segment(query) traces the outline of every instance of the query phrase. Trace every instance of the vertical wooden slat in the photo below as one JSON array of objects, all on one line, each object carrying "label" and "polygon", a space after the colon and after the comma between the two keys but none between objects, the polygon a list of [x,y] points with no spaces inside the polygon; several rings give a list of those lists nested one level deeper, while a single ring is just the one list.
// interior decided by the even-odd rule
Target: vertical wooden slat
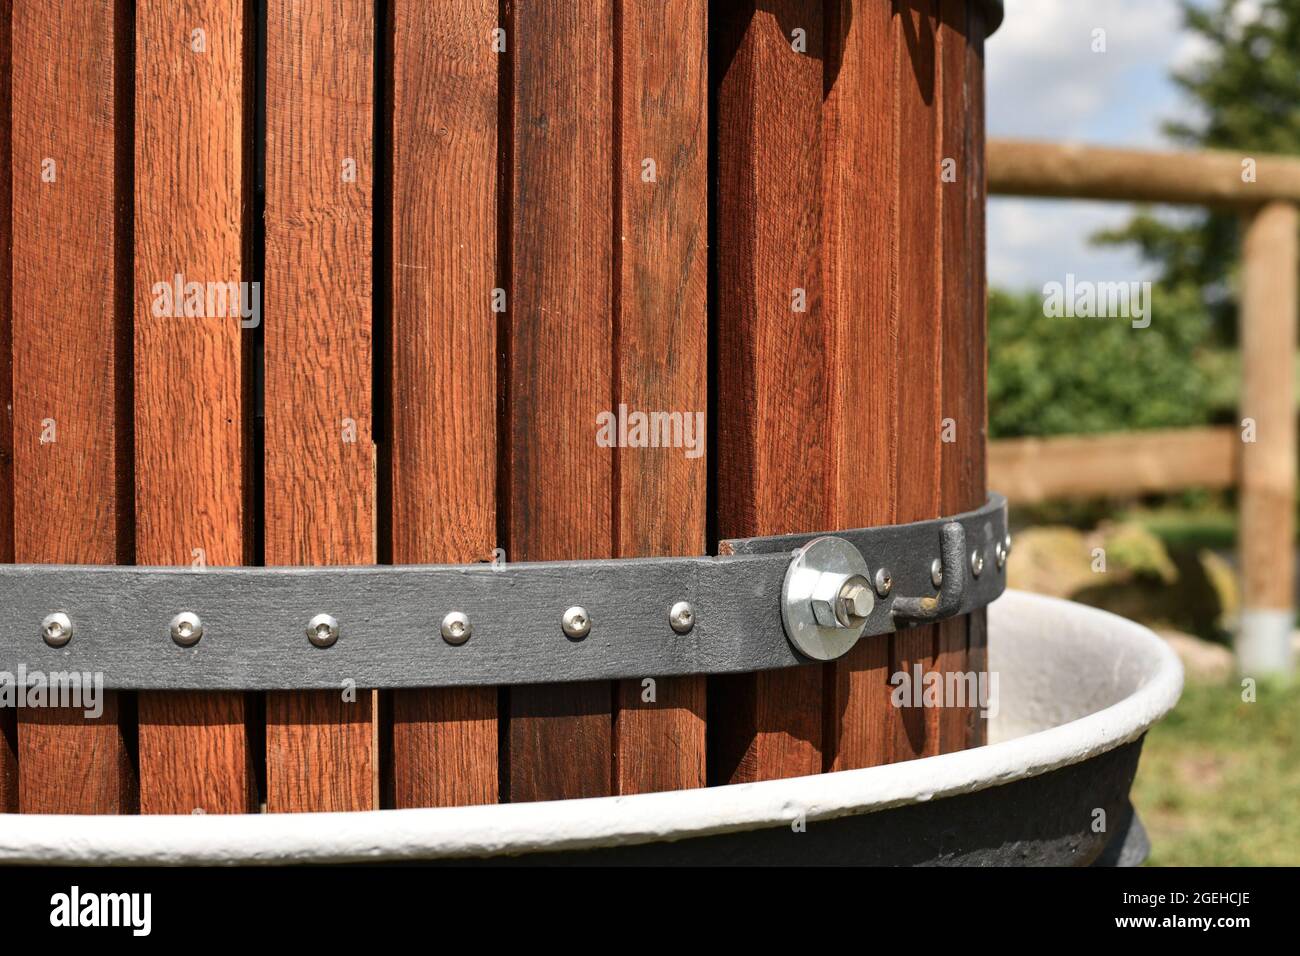
[{"label": "vertical wooden slat", "polygon": [[[265,557],[267,565],[372,563],[375,559],[375,462],[371,428],[372,197],[373,169],[374,5],[364,0],[335,0],[329,4],[270,0],[267,16],[265,291]],[[267,695],[267,802],[269,811],[369,809],[378,804],[375,694],[340,688],[338,692],[276,693]],[[342,641],[347,639],[348,620],[337,609],[318,608],[339,618]]]},{"label": "vertical wooden slat", "polygon": [[[823,4],[809,0],[766,0],[712,10],[719,23],[716,31],[717,219],[717,533],[720,538],[807,531],[829,527],[832,519],[833,445],[828,417],[830,333],[822,305],[822,190]],[[709,692],[710,777],[722,783],[819,773],[822,769],[822,671],[805,667],[713,680]]]},{"label": "vertical wooden slat", "polygon": [[[8,563],[14,560],[13,493],[12,340],[11,308],[12,276],[12,182],[10,174],[12,160],[11,125],[11,0],[0,0],[0,170],[6,171],[0,177],[0,562]],[[15,710],[0,707],[0,812],[16,812],[18,808],[17,729]]]},{"label": "vertical wooden slat", "polygon": [[[941,268],[941,257],[936,255],[940,220],[936,74],[937,44],[934,0],[896,0],[896,79],[897,85],[899,216],[897,221],[899,268],[896,290],[899,365],[896,475],[896,522],[906,522],[938,516],[940,507]],[[937,725],[926,726],[938,716],[918,707],[904,707],[894,738],[891,758],[895,761],[937,752]],[[906,673],[914,684],[918,665],[923,673],[932,669],[937,633],[933,625],[900,631],[893,638],[893,671]]]},{"label": "vertical wooden slat", "polygon": [[[136,559],[141,564],[239,565],[245,562],[244,498],[246,475],[245,371],[239,298],[230,298],[235,314],[186,316],[169,289],[179,274],[182,282],[238,284],[243,276],[246,168],[244,3],[239,0],[193,0],[181,7],[166,0],[138,0],[136,8],[135,275],[135,351]],[[237,693],[141,693],[138,702],[141,813],[242,812],[249,809],[251,784],[243,696]],[[186,609],[204,616],[208,608],[158,608],[160,629],[171,615]]]},{"label": "vertical wooden slat", "polygon": [[[99,0],[62,4],[16,0],[12,10],[13,220],[23,225],[13,233],[13,329],[14,559],[20,562],[111,564],[130,558],[130,248],[130,156],[120,152],[130,129],[129,76],[118,71],[130,68],[130,23],[123,17],[128,5]],[[18,715],[20,807],[25,812],[118,813],[133,809],[132,768],[119,723],[119,697],[107,693],[102,717],[88,720],[80,710],[32,709]]]},{"label": "vertical wooden slat", "polygon": [[[825,105],[827,310],[836,338],[831,366],[835,379],[835,527],[861,527],[894,522],[898,397],[897,314],[891,307],[898,264],[895,224],[897,213],[895,30],[889,4],[856,0],[836,0],[827,32],[827,96]],[[829,771],[869,766],[886,762],[900,712],[890,704],[890,638],[862,640],[844,659],[827,666],[826,766]]]},{"label": "vertical wooden slat", "polygon": [[[496,169],[499,53],[493,51],[491,32],[498,25],[496,0],[464,0],[433,4],[420,0],[395,0],[390,42],[392,177],[392,314],[390,331],[392,560],[396,563],[472,562],[490,559],[496,540],[496,315],[491,311],[496,265]],[[491,803],[498,798],[497,691],[493,688],[459,688],[393,693],[393,794],[397,807]]]},{"label": "vertical wooden slat", "polygon": [[[620,205],[613,250],[617,260],[615,406],[625,403],[629,410],[680,412],[689,425],[705,418],[707,359],[707,9],[704,0],[623,0],[620,11],[618,192]],[[619,556],[694,554],[705,552],[706,462],[703,427],[693,432],[698,448],[631,448],[615,450],[616,551]],[[651,702],[641,680],[624,680],[618,686],[615,734],[615,789],[619,794],[703,786],[705,782],[705,681],[704,677],[656,678]]]},{"label": "vertical wooden slat", "polygon": [[[573,5],[566,0],[528,0],[515,6],[509,35],[512,46],[511,293],[507,362],[508,550],[511,561],[608,557],[612,550],[612,457],[595,443],[597,414],[610,409],[612,394],[612,143],[612,3],[608,0]],[[515,801],[603,795],[611,789],[611,686],[603,681],[518,687],[509,689],[509,799]],[[538,640],[564,640],[559,621],[566,603],[581,603],[581,595],[556,594],[555,629]]]},{"label": "vertical wooden slat", "polygon": [[[987,371],[986,220],[987,193],[985,140],[984,41],[987,25],[982,4],[969,4],[967,12],[968,31],[964,64],[964,123],[967,135],[966,185],[963,192],[967,212],[965,245],[969,259],[969,279],[965,287],[967,316],[977,337],[968,347],[973,357],[967,387],[970,403],[966,414],[971,419],[967,431],[968,438],[973,438],[962,460],[964,470],[962,483],[973,504],[982,502],[987,494]],[[980,611],[968,617],[967,666],[974,674],[987,673],[987,612]],[[967,708],[967,746],[974,747],[987,743],[988,719],[981,716],[981,707],[977,703]]]},{"label": "vertical wooden slat", "polygon": [[[984,317],[982,301],[977,308],[971,288],[982,288],[983,258],[973,247],[971,220],[982,200],[982,186],[973,167],[973,132],[969,122],[972,92],[968,87],[966,60],[969,55],[967,11],[972,5],[959,0],[941,0],[939,29],[940,123],[940,163],[934,171],[941,189],[942,319],[942,372],[941,419],[950,424],[949,441],[941,443],[941,511],[946,515],[978,507],[983,503],[984,417]],[[967,648],[971,619],[962,616],[939,624],[936,667],[947,683],[948,674],[970,672]],[[938,721],[938,750],[943,753],[966,747],[970,701],[945,700]],[[989,555],[988,573],[999,573]]]}]

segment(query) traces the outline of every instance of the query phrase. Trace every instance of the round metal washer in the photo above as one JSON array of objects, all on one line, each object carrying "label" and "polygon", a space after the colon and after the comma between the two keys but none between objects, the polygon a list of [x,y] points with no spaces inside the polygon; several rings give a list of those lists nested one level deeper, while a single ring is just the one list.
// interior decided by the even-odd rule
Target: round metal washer
[{"label": "round metal washer", "polygon": [[832,536],[823,536],[815,539],[796,551],[785,575],[782,596],[782,621],[787,636],[793,646],[808,658],[825,661],[837,659],[849,651],[861,635],[867,623],[865,617],[858,625],[847,627],[830,627],[819,624],[814,615],[812,600],[818,582],[824,573],[844,575],[860,575],[870,581],[870,573],[863,555],[847,540]]}]

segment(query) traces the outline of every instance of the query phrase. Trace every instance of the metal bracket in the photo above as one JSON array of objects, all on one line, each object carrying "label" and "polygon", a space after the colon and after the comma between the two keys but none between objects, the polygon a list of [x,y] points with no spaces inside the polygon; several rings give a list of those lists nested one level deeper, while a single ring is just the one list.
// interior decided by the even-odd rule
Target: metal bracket
[{"label": "metal bracket", "polygon": [[895,526],[722,541],[718,556],[439,566],[172,568],[113,566],[0,565],[0,682],[32,683],[38,675],[72,672],[100,675],[108,690],[262,690],[470,686],[758,671],[837,658],[863,639],[982,608],[1003,592],[1009,541],[1004,498],[993,494],[982,508],[961,515]]}]

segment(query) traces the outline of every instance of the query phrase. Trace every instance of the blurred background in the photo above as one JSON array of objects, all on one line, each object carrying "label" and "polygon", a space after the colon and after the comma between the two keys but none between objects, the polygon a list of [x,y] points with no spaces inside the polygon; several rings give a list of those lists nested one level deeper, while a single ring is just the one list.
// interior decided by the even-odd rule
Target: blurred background
[{"label": "blurred background", "polygon": [[[1233,209],[991,196],[988,216],[990,487],[1010,491],[1017,544],[1010,561],[1010,585],[1098,605],[1146,623],[1164,636],[1184,660],[1189,683],[1179,706],[1148,738],[1133,798],[1153,841],[1152,865],[1298,864],[1300,856],[1300,688],[1283,674],[1244,681],[1232,652],[1242,606],[1239,480],[1209,460],[1240,425],[1243,214]],[[1300,0],[1006,0],[1006,19],[986,48],[989,138],[1169,151],[1227,150],[1239,155],[1300,155]],[[1044,286],[1070,275],[1087,281],[1151,281],[1153,322],[1145,329],[1123,321],[1045,316]],[[1096,436],[1080,460],[1106,477],[1077,489],[1051,477],[1050,457],[1062,436]],[[1175,476],[1139,482],[1143,455],[1160,457],[1159,446],[1123,445],[1123,436],[1177,429],[1188,440],[1164,453],[1187,457]]]}]

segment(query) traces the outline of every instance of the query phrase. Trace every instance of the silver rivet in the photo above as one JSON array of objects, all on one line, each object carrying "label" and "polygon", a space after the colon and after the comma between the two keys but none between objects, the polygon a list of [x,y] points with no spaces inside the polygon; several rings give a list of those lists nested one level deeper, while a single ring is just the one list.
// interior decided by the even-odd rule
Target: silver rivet
[{"label": "silver rivet", "polygon": [[1011,554],[1012,546],[1012,539],[1009,531],[1005,533],[1003,541],[1004,549],[1007,555]]},{"label": "silver rivet", "polygon": [[330,615],[322,613],[315,616],[309,621],[306,630],[307,636],[313,645],[320,648],[326,648],[331,646],[337,641],[339,634],[339,626],[337,620]]},{"label": "silver rivet", "polygon": [[441,634],[444,640],[449,644],[457,646],[463,644],[470,638],[472,631],[470,620],[467,615],[459,611],[452,611],[445,616],[441,624]]},{"label": "silver rivet", "polygon": [[562,627],[565,634],[572,639],[583,639],[590,633],[591,625],[591,619],[586,609],[581,606],[572,606],[565,611],[562,617]]},{"label": "silver rivet", "polygon": [[690,633],[694,626],[694,613],[691,604],[685,601],[678,601],[669,609],[669,621],[671,629],[677,634],[682,635]]},{"label": "silver rivet", "polygon": [[191,612],[180,612],[170,622],[170,630],[173,641],[181,647],[190,647],[196,644],[201,638],[203,634],[203,625],[198,615]]},{"label": "silver rivet", "polygon": [[1002,570],[1006,564],[1007,552],[1004,544],[1001,540],[995,543],[995,554],[997,569]]},{"label": "silver rivet", "polygon": [[888,569],[882,567],[877,570],[874,576],[874,584],[876,592],[881,598],[888,596],[892,589],[892,576]]},{"label": "silver rivet", "polygon": [[46,644],[54,648],[62,647],[69,642],[73,634],[73,625],[68,615],[62,612],[55,612],[46,616],[42,622],[42,635]]},{"label": "silver rivet", "polygon": [[933,587],[937,589],[942,588],[943,576],[943,571],[941,559],[936,558],[932,560],[930,568],[930,575]]},{"label": "silver rivet", "polygon": [[977,549],[971,552],[970,559],[970,565],[973,576],[979,577],[984,567],[984,559],[982,551]]}]

